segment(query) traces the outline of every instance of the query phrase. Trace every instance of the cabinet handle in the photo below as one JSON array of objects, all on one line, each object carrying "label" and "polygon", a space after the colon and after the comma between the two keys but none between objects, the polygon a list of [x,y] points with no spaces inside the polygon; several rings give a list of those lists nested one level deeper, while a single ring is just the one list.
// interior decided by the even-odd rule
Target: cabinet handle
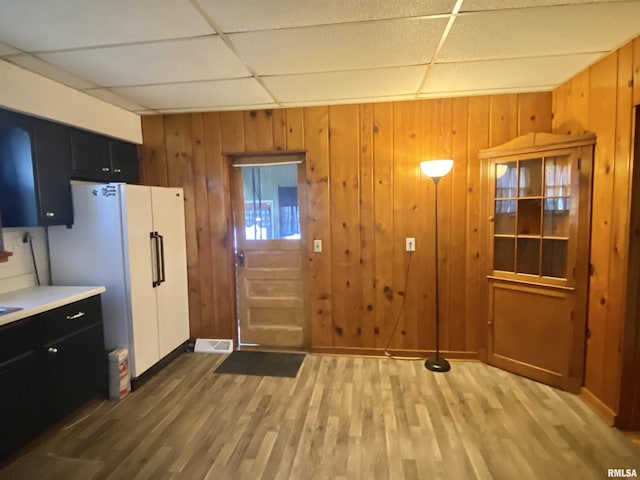
[{"label": "cabinet handle", "polygon": [[45,216],[50,218],[55,216],[55,213],[53,212],[45,212]]},{"label": "cabinet handle", "polygon": [[104,172],[108,172],[110,171],[109,167],[103,167],[102,170]]},{"label": "cabinet handle", "polygon": [[69,315],[65,318],[68,320],[72,320],[80,318],[84,316],[85,316],[85,312],[79,311],[79,312],[73,315]]},{"label": "cabinet handle", "polygon": [[121,173],[123,171],[119,168],[117,168],[113,170],[115,171],[113,172],[117,173]]},{"label": "cabinet handle", "polygon": [[53,354],[54,354],[58,353],[58,349],[54,347],[50,347],[49,349],[48,347],[48,353]]}]

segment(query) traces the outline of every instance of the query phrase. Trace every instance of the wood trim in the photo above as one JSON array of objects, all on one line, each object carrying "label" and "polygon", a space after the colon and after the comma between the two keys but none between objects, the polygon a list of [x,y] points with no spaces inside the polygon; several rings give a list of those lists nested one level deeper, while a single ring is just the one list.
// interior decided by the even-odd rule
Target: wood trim
[{"label": "wood trim", "polygon": [[[345,355],[370,356],[378,356],[382,357],[386,356],[383,348],[338,347],[312,347],[310,352],[318,354]],[[396,349],[392,349],[388,351],[392,356],[407,357],[416,357],[416,360],[423,360],[430,356],[435,354],[435,350],[418,350]],[[448,360],[479,360],[478,352],[448,351],[441,351],[440,354]]]},{"label": "wood trim", "polygon": [[492,280],[504,282],[517,284],[528,285],[538,287],[554,289],[568,291],[575,291],[575,288],[552,284],[541,283],[530,281],[521,280],[492,275],[487,275],[486,278]]},{"label": "wood trim", "polygon": [[235,159],[240,158],[254,159],[257,160],[263,157],[285,156],[292,155],[306,155],[307,151],[306,149],[293,149],[291,150],[286,150],[272,151],[274,150],[264,151],[238,152],[239,151],[232,152],[222,151],[222,155],[226,156],[228,158],[232,161]]},{"label": "wood trim", "polygon": [[584,401],[584,403],[588,406],[610,426],[614,426],[616,418],[616,413],[612,410],[599,399],[585,387],[582,387],[579,394],[580,398]]},{"label": "wood trim", "polygon": [[596,143],[596,135],[592,133],[588,133],[579,135],[564,135],[539,132],[541,133],[529,133],[497,146],[485,149],[479,151],[478,155],[479,159],[492,158],[499,156],[515,155],[535,153],[538,154],[548,149],[566,149],[581,146],[591,145]]},{"label": "wood trim", "polygon": [[14,255],[13,254],[12,252],[1,251],[0,254],[0,262],[7,262],[10,256]]}]

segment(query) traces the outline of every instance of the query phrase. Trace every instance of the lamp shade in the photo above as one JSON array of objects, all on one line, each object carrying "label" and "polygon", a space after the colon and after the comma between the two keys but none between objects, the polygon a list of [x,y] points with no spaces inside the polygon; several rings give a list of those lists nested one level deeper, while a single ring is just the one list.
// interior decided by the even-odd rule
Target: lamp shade
[{"label": "lamp shade", "polygon": [[496,167],[496,178],[500,178],[505,175],[508,169],[508,166],[505,164],[497,164]]},{"label": "lamp shade", "polygon": [[423,173],[432,178],[440,178],[447,174],[451,169],[453,165],[453,160],[449,159],[443,159],[441,160],[436,160],[424,161],[420,163],[420,167]]}]

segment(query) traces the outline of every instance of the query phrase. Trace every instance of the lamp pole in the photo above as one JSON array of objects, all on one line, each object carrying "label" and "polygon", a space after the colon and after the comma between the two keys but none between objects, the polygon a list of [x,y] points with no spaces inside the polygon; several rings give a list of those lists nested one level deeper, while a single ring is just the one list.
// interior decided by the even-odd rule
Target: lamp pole
[{"label": "lamp pole", "polygon": [[421,168],[425,174],[431,177],[435,186],[435,226],[434,230],[435,234],[435,301],[436,327],[435,331],[436,339],[436,348],[435,357],[428,358],[425,363],[425,368],[434,372],[446,372],[450,370],[450,363],[445,359],[440,356],[440,344],[439,333],[440,329],[439,302],[439,279],[438,256],[438,184],[441,178],[449,172],[453,164],[453,160],[435,160],[421,163]]}]

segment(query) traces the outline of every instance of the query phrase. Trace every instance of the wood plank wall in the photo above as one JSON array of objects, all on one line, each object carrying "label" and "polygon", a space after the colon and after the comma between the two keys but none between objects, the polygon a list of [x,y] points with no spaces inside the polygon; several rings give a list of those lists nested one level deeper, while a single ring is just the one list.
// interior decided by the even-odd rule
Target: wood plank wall
[{"label": "wood plank wall", "polygon": [[[323,240],[324,250],[321,254],[308,253],[310,264],[311,345],[316,351],[380,353],[388,342],[395,352],[429,351],[434,348],[434,187],[432,181],[419,173],[419,161],[450,156],[455,160],[453,172],[442,180],[439,187],[441,249],[438,260],[441,278],[441,348],[458,357],[482,357],[486,347],[486,302],[481,288],[485,283],[481,257],[486,219],[481,218],[481,168],[476,151],[532,131],[551,132],[551,92],[373,104],[349,105],[248,112],[215,112],[142,117],[144,138],[142,176],[145,184],[179,186],[185,188],[191,337],[230,338],[235,334],[233,239],[226,153],[306,149],[309,237]],[[405,237],[416,237],[416,252],[410,256],[405,250]],[[400,320],[394,336],[390,339],[396,319]]]},{"label": "wood plank wall", "polygon": [[587,396],[596,403],[596,407],[613,417],[619,412],[621,385],[622,354],[629,254],[629,235],[631,195],[633,105],[640,104],[640,37],[629,43],[562,85],[553,92],[553,132],[563,134],[590,131],[598,135],[595,153],[591,243],[591,264],[588,323],[589,336],[586,347],[585,386]]}]

